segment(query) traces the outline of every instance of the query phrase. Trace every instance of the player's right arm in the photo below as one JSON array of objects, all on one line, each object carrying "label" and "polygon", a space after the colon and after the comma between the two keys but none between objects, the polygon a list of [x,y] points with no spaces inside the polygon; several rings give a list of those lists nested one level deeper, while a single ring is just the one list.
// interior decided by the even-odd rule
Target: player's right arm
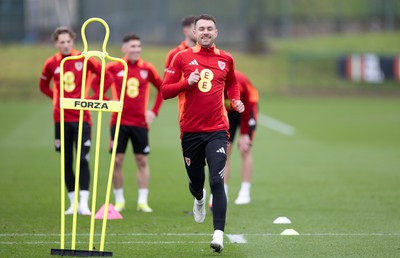
[{"label": "player's right arm", "polygon": [[190,74],[188,78],[182,78],[182,55],[178,53],[173,59],[170,66],[166,69],[165,73],[166,75],[164,79],[163,83],[161,87],[161,93],[164,99],[174,98],[183,92],[190,88],[190,86],[199,80],[199,73],[195,71]]},{"label": "player's right arm", "polygon": [[53,77],[52,64],[52,62],[53,58],[48,58],[50,59],[47,59],[43,67],[39,85],[39,87],[42,93],[48,96],[48,97],[52,99],[53,97],[53,91],[50,87],[50,82]]}]

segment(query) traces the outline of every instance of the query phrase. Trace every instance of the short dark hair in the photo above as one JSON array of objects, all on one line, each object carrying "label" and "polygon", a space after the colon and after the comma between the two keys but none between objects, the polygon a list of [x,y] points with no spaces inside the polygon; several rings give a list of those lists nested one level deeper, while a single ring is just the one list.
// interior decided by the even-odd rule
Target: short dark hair
[{"label": "short dark hair", "polygon": [[182,28],[183,27],[189,27],[195,22],[196,16],[185,16],[187,17],[183,17],[181,21]]},{"label": "short dark hair", "polygon": [[59,35],[68,33],[72,39],[75,39],[76,37],[76,33],[70,28],[65,26],[61,26],[57,28],[56,28],[52,35],[52,39],[55,43],[58,39]]},{"label": "short dark hair", "polygon": [[197,22],[200,20],[209,20],[213,21],[216,26],[216,23],[217,25],[216,20],[213,16],[207,14],[204,14],[200,15],[196,17],[194,23],[196,27]]},{"label": "short dark hair", "polygon": [[141,40],[139,36],[137,34],[133,33],[127,33],[129,34],[125,34],[122,41],[124,43],[128,42],[132,40],[139,40],[139,41]]}]

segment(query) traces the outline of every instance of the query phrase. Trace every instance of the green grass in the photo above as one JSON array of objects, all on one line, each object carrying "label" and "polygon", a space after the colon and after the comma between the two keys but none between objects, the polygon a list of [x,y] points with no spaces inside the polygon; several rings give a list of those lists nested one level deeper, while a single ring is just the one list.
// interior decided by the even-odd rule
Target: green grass
[{"label": "green grass", "polygon": [[275,66],[268,70],[273,71],[280,76],[272,76],[270,80],[277,80],[273,82],[281,87],[296,88],[329,89],[356,89],[361,90],[365,89],[370,90],[372,89],[377,90],[399,88],[399,82],[389,80],[379,86],[374,84],[349,82],[340,78],[337,74],[337,61],[339,57],[348,54],[361,53],[375,53],[385,55],[396,56],[399,50],[397,42],[400,40],[400,32],[393,33],[370,33],[346,35],[330,35],[289,40],[285,39],[272,39],[270,43],[271,49],[275,52],[270,57],[270,62]]},{"label": "green grass", "polygon": [[[390,33],[369,33],[357,35],[348,35],[317,37],[297,39],[269,39],[268,44],[271,53],[266,55],[254,56],[230,49],[235,59],[237,68],[246,73],[261,93],[274,94],[291,89],[308,88],[316,90],[320,89],[369,90],[383,91],[389,89],[399,89],[399,82],[389,81],[380,86],[362,83],[353,83],[340,79],[336,73],[336,59],[338,54],[355,53],[379,53],[393,55],[397,55],[399,50],[397,43],[400,39],[400,31]],[[44,60],[56,52],[52,45],[0,45],[2,56],[0,63],[0,83],[0,99],[6,99],[10,97],[27,98],[38,98],[41,94],[38,89],[40,75]],[[163,74],[165,58],[171,46],[152,46],[144,45],[142,58],[154,64],[160,74]],[[107,49],[111,56],[121,57],[120,46],[110,45]],[[76,49],[81,50],[82,46],[77,45]]]},{"label": "green grass", "polygon": [[[221,257],[394,257],[400,256],[399,188],[400,147],[400,118],[398,114],[400,103],[397,99],[382,98],[314,98],[272,97],[260,103],[261,112],[295,127],[296,133],[290,137],[259,125],[254,146],[254,175],[252,189],[252,203],[247,206],[235,206],[233,202],[240,185],[238,152],[234,151],[226,230],[226,234],[244,234],[247,244],[233,244],[225,236],[225,248]],[[60,200],[59,155],[53,151],[53,127],[51,117],[51,101],[43,98],[39,101],[3,101],[0,105],[0,119],[4,122],[0,128],[0,192],[2,196],[0,210],[0,257],[49,257],[50,249],[59,247],[60,220],[59,215]],[[191,210],[192,200],[187,188],[187,180],[181,156],[175,101],[166,101],[150,132],[152,150],[150,161],[152,175],[149,200],[154,212],[149,214],[135,212],[137,190],[133,158],[129,154],[124,165],[126,198],[129,204],[122,220],[108,222],[105,250],[113,252],[115,257],[213,257],[208,245],[212,231],[212,221],[209,213],[204,224],[196,224],[187,212]],[[108,116],[105,115],[101,146],[101,164],[100,189],[97,205],[98,209],[104,201],[105,186],[109,155],[107,151],[108,139]],[[78,216],[78,248],[87,249],[89,226],[89,218]],[[273,225],[273,219],[283,215],[292,220],[292,225]],[[290,227],[299,232],[300,236],[280,236],[281,231]],[[99,248],[101,222],[96,220],[95,248]],[[67,218],[67,232],[71,233],[71,218]],[[72,240],[67,236],[67,248]]]},{"label": "green grass", "polygon": [[[369,34],[350,36],[276,40],[270,40],[271,53],[266,56],[251,56],[232,50],[239,70],[245,71],[260,91],[260,106],[261,112],[291,125],[297,130],[294,136],[287,136],[259,124],[254,147],[254,174],[251,205],[241,207],[232,204],[240,184],[239,168],[240,160],[236,149],[233,155],[233,173],[231,179],[226,234],[244,234],[247,244],[233,244],[226,236],[223,257],[395,257],[400,255],[399,191],[400,145],[400,118],[398,114],[400,103],[396,98],[285,97],[273,94],[292,87],[333,89],[337,88],[362,89],[375,86],[338,81],[334,73],[332,60],[325,59],[338,53],[361,52],[397,53],[398,32],[387,34]],[[38,91],[39,77],[44,60],[55,52],[52,46],[0,45],[2,56],[0,63],[0,118],[3,122],[0,128],[0,192],[2,196],[0,211],[0,257],[49,257],[50,249],[59,247],[60,220],[59,215],[60,164],[59,155],[53,151],[53,130],[51,102]],[[128,207],[123,213],[124,220],[108,222],[105,250],[113,251],[115,257],[213,257],[207,243],[211,240],[212,222],[210,214],[203,225],[197,225],[187,213],[191,210],[192,200],[187,188],[187,180],[181,155],[175,101],[166,101],[150,132],[152,151],[150,162],[152,173],[149,198],[154,214],[143,214],[135,211],[137,191],[134,163],[130,146],[124,167],[125,177],[125,190]],[[103,119],[99,188],[97,207],[104,203],[108,166],[108,114]],[[170,47],[144,46],[143,58],[154,63],[158,71],[162,74],[165,56]],[[88,249],[89,218],[78,217],[78,249]],[[296,77],[291,76],[293,56],[300,54],[316,58],[297,60]],[[271,221],[280,216],[287,216],[293,221],[291,225],[274,225]],[[294,228],[301,236],[279,236],[285,228]],[[101,222],[96,223],[95,248],[99,248]],[[111,46],[107,49],[112,56],[120,56],[119,46]],[[390,84],[379,88],[398,88],[398,83]],[[71,233],[71,218],[67,218],[67,232]],[[72,240],[67,236],[67,248]],[[96,114],[92,119],[96,125]]]}]

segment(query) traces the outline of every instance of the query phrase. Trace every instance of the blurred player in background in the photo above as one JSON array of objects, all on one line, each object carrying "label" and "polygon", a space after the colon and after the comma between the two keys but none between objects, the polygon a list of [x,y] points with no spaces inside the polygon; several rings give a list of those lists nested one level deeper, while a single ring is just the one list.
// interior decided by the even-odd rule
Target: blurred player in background
[{"label": "blurred player in background", "polygon": [[[147,110],[150,89],[149,82],[153,84],[158,91],[161,87],[162,81],[156,70],[152,64],[141,59],[140,57],[142,49],[141,41],[140,37],[134,34],[128,34],[123,37],[122,51],[124,55],[124,59],[128,65],[128,73],[126,90],[116,153],[113,177],[113,182],[116,210],[121,211],[125,208],[125,200],[123,192],[123,174],[122,167],[128,142],[131,141],[136,162],[137,168],[138,199],[137,204],[137,211],[152,212],[148,204],[149,183],[150,173],[147,155],[150,153],[150,149],[148,136],[149,124],[151,124],[157,115],[163,100],[159,91],[152,110]],[[113,99],[120,99],[124,69],[123,65],[118,62],[112,62],[107,65],[107,71],[112,74],[115,83],[111,86]],[[115,126],[117,119],[117,113],[113,113],[111,117],[111,138],[110,149],[113,143],[112,143],[115,132]]]},{"label": "blurred player in background", "polygon": [[[58,49],[58,53],[46,60],[42,70],[40,82],[40,90],[46,95],[53,100],[53,116],[55,124],[55,147],[57,152],[60,152],[60,64],[63,58],[82,54],[74,48],[74,40],[76,35],[74,31],[67,27],[59,27],[53,32],[52,39],[56,48]],[[75,177],[73,169],[73,152],[78,140],[79,110],[73,110],[68,109],[64,110],[65,130],[65,181],[71,206],[65,212],[66,216],[73,213],[75,188]],[[90,215],[91,213],[88,205],[89,197],[89,183],[90,179],[89,162],[89,152],[91,144],[91,117],[89,111],[84,111],[82,139],[82,145],[80,165],[80,193],[79,191],[80,199],[78,207],[78,213],[84,215]],[[82,76],[83,64],[84,58],[77,60],[73,60],[65,62],[64,69],[64,98],[81,98]],[[86,98],[88,95],[91,87],[90,83],[93,73],[100,77],[101,71],[101,64],[97,62],[95,58],[90,58],[87,64],[88,74],[86,86]],[[111,80],[106,80],[105,84],[110,86]],[[53,83],[52,89],[50,86],[51,79]]]},{"label": "blurred player in background", "polygon": [[214,234],[210,245],[214,252],[221,252],[223,248],[223,235],[225,226],[227,203],[224,188],[224,169],[226,161],[226,151],[229,126],[224,101],[224,89],[231,100],[231,105],[237,112],[243,112],[244,106],[240,99],[240,94],[235,75],[233,58],[227,52],[217,49],[214,44],[218,34],[215,18],[209,15],[201,15],[195,19],[194,32],[198,44],[191,48],[181,51],[175,55],[169,67],[165,72],[166,76],[161,89],[164,98],[169,99],[179,95],[179,117],[181,132],[181,142],[186,171],[189,178],[189,189],[194,198],[193,215],[196,222],[203,223],[206,215],[205,203],[206,193],[204,189],[205,177],[205,159],[208,163],[210,187],[214,197],[213,206],[213,216]]},{"label": "blurred player in background", "polygon": [[166,59],[165,66],[166,70],[168,68],[175,54],[181,51],[182,50],[192,47],[196,45],[196,39],[194,36],[193,32],[194,26],[195,16],[188,16],[183,18],[181,23],[182,29],[183,35],[184,33],[185,38],[180,44],[169,52]]},{"label": "blurred player in background", "polygon": [[[231,169],[230,166],[230,158],[237,129],[240,128],[240,134],[238,140],[238,146],[242,160],[241,175],[242,181],[239,193],[234,203],[238,205],[243,205],[251,202],[250,193],[251,181],[253,166],[252,154],[251,150],[256,128],[258,113],[258,103],[259,97],[257,89],[252,84],[248,78],[242,73],[236,70],[235,73],[240,90],[240,97],[245,107],[245,111],[240,114],[235,111],[231,108],[229,99],[226,99],[226,107],[228,112],[229,124],[229,130],[230,136],[228,140],[227,155],[227,162],[225,168],[225,176],[224,178],[226,195],[228,196],[228,183]],[[212,194],[210,197],[209,206],[212,207]]]}]

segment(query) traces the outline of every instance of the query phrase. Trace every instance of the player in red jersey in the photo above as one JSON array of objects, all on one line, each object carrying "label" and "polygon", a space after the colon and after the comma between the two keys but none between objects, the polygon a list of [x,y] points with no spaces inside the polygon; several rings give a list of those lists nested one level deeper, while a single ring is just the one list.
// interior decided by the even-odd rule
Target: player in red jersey
[{"label": "player in red jersey", "polygon": [[[121,125],[119,134],[114,168],[113,181],[115,200],[115,207],[118,211],[122,211],[125,207],[125,200],[123,192],[123,176],[122,167],[128,142],[131,140],[133,146],[134,154],[138,170],[137,172],[138,194],[137,210],[145,212],[153,212],[148,203],[148,189],[150,173],[147,156],[150,152],[148,136],[148,126],[156,117],[161,106],[163,100],[160,92],[158,92],[153,108],[146,111],[148,102],[150,89],[149,82],[153,84],[158,91],[161,87],[162,81],[156,70],[152,64],[141,59],[140,56],[142,49],[140,37],[134,34],[126,34],[123,39],[122,50],[125,56],[124,59],[128,65],[128,71],[127,84],[121,121]],[[124,72],[122,64],[118,62],[112,62],[107,65],[107,71],[111,73],[114,79],[114,83],[112,86],[113,98],[119,99],[121,94],[122,82]],[[117,113],[113,113],[111,117],[111,147],[115,131],[115,126],[117,119]]]},{"label": "player in red jersey", "polygon": [[185,166],[189,179],[189,189],[194,198],[193,216],[196,222],[200,223],[204,222],[206,212],[205,205],[206,194],[204,189],[205,175],[204,167],[206,159],[209,170],[209,179],[211,191],[214,195],[213,208],[213,216],[214,234],[210,245],[214,252],[221,252],[223,248],[223,235],[225,223],[227,203],[224,188],[224,168],[226,161],[226,151],[229,125],[224,102],[224,89],[228,93],[233,108],[240,113],[244,111],[244,106],[240,99],[239,89],[234,72],[234,62],[230,54],[215,47],[214,42],[218,34],[214,17],[207,15],[200,15],[195,20],[194,34],[198,44],[191,48],[182,51],[175,55],[168,69],[161,89],[164,99],[172,98],[179,95],[179,117],[181,132],[181,141]]},{"label": "player in red jersey", "polygon": [[[238,196],[235,200],[234,204],[241,205],[250,203],[250,192],[251,182],[253,163],[251,150],[255,132],[258,114],[258,103],[259,97],[257,89],[252,84],[248,78],[242,73],[236,70],[235,73],[240,90],[240,95],[245,107],[245,111],[241,114],[238,113],[230,107],[229,100],[225,102],[228,113],[229,123],[229,130],[230,136],[228,140],[227,155],[228,159],[225,168],[224,186],[227,197],[228,195],[228,184],[230,173],[230,156],[232,152],[232,144],[235,138],[237,129],[240,128],[240,134],[238,140],[238,147],[241,155],[242,163],[241,173],[242,181],[240,190]],[[212,207],[212,194],[210,198],[209,206]]]},{"label": "player in red jersey", "polygon": [[169,52],[166,59],[165,66],[166,70],[168,68],[172,60],[175,55],[176,54],[182,50],[192,47],[196,45],[196,38],[195,38],[193,33],[195,16],[188,16],[183,18],[181,23],[182,29],[183,35],[184,33],[185,38],[180,44]]},{"label": "player in red jersey", "polygon": [[[59,27],[54,32],[52,36],[55,46],[59,52],[46,60],[44,64],[40,81],[40,90],[46,95],[53,100],[53,116],[55,124],[55,145],[56,151],[60,152],[60,63],[64,57],[82,54],[73,48],[74,44],[75,34],[69,27]],[[79,110],[66,110],[64,111],[65,129],[65,180],[68,192],[68,196],[70,201],[70,206],[64,213],[68,215],[73,213],[75,184],[75,177],[73,169],[73,150],[77,143],[79,115]],[[89,168],[89,152],[91,144],[91,117],[89,111],[84,111],[82,139],[82,146],[80,166],[80,199],[78,207],[78,213],[85,215],[90,215],[90,210],[88,206],[90,173]],[[64,69],[64,98],[81,98],[82,73],[84,57],[82,59],[65,62]],[[91,76],[93,73],[100,76],[101,72],[101,65],[93,58],[88,60],[87,66],[88,72],[86,87],[86,95],[89,93]],[[52,89],[50,86],[51,79],[53,82]],[[112,84],[109,80],[105,84]]]}]

